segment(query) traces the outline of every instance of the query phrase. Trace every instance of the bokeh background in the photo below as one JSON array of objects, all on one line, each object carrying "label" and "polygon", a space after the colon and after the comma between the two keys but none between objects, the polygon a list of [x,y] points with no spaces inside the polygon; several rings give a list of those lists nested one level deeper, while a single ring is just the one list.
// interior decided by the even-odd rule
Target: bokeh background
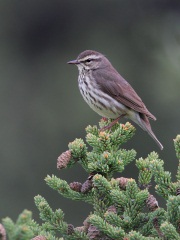
[{"label": "bokeh background", "polygon": [[[68,143],[76,138],[85,138],[85,127],[89,124],[93,125],[98,123],[100,117],[89,108],[83,100],[79,92],[77,82],[78,71],[75,67],[67,65],[67,61],[76,58],[79,53],[86,49],[93,49],[104,53],[110,60],[115,67],[130,83],[136,90],[152,113],[159,119],[152,123],[152,127],[157,136],[164,146],[164,150],[160,151],[153,140],[138,127],[134,138],[122,147],[129,149],[133,148],[138,152],[137,157],[145,157],[152,151],[157,151],[161,158],[165,160],[165,169],[173,172],[174,177],[178,165],[173,146],[173,140],[180,131],[180,0],[116,0],[112,1],[102,0],[85,1],[81,0],[72,1],[68,0],[12,0],[0,1],[0,139],[0,219],[7,216],[15,220],[20,212],[25,208],[33,211],[33,217],[38,220],[38,211],[35,207],[33,197],[38,194],[44,196],[53,208],[61,208],[65,213],[65,220],[76,225],[81,225],[83,220],[91,209],[89,205],[65,199],[46,185],[43,179],[48,175],[54,174],[70,182],[75,181],[85,181],[87,175],[79,165],[69,170],[63,170],[59,172],[56,168],[56,159],[63,151],[67,150]],[[122,175],[137,178],[133,162]]]}]

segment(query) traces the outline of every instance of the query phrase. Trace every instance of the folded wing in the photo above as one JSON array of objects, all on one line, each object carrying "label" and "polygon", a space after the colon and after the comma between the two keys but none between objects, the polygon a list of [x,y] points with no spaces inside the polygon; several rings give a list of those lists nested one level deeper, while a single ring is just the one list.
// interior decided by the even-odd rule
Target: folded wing
[{"label": "folded wing", "polygon": [[140,113],[144,114],[149,118],[156,120],[155,116],[149,112],[145,105],[135,91],[127,81],[112,67],[112,70],[109,68],[98,69],[98,71],[94,70],[92,74],[97,83],[97,84],[102,91],[126,106]]}]

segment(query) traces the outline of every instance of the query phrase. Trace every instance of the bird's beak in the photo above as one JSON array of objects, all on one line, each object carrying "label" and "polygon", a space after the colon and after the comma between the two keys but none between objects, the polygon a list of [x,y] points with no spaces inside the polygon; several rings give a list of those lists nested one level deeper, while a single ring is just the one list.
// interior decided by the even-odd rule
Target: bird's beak
[{"label": "bird's beak", "polygon": [[71,60],[73,61],[69,61],[66,63],[71,64],[77,64],[81,63],[77,60]]}]

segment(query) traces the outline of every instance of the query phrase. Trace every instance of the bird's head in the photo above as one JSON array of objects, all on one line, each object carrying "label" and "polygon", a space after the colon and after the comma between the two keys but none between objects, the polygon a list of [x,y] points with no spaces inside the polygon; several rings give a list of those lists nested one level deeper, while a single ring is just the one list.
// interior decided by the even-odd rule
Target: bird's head
[{"label": "bird's head", "polygon": [[69,61],[68,64],[74,64],[78,67],[79,71],[86,70],[86,71],[93,70],[100,68],[104,68],[109,64],[110,64],[108,60],[105,56],[98,52],[91,50],[87,50],[81,53],[80,53],[76,60]]}]

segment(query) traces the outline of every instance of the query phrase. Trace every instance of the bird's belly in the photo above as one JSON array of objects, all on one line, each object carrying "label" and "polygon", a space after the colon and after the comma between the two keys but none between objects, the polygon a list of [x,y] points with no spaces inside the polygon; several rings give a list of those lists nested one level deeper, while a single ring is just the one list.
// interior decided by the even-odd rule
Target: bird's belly
[{"label": "bird's belly", "polygon": [[86,84],[82,84],[78,86],[82,95],[87,104],[97,113],[101,116],[114,119],[118,117],[123,114],[126,114],[129,109],[125,106],[122,104],[118,102],[108,95],[104,93],[98,89],[94,88],[90,89],[83,85],[85,85]]}]

